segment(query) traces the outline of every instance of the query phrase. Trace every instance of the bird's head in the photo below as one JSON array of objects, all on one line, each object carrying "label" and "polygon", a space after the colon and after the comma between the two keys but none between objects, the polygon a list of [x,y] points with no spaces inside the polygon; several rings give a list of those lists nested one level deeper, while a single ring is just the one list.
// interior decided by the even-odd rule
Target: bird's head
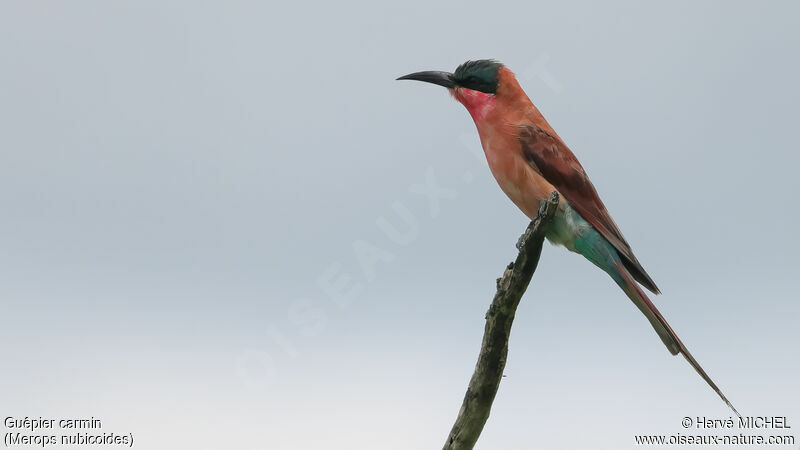
[{"label": "bird's head", "polygon": [[476,121],[486,113],[488,107],[494,103],[495,97],[507,90],[506,85],[518,86],[512,72],[499,62],[494,60],[476,60],[466,62],[458,66],[454,72],[432,71],[415,72],[398,78],[398,80],[416,80],[435,84],[447,88],[454,97],[467,108]]}]

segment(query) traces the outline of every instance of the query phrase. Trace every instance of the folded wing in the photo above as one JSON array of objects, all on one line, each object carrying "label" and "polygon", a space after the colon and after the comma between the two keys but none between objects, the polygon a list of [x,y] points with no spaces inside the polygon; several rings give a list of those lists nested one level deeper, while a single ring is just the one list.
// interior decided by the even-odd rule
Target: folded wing
[{"label": "folded wing", "polygon": [[519,138],[524,156],[529,165],[553,185],[575,210],[611,243],[618,252],[624,264],[635,280],[654,293],[660,293],[659,289],[635,257],[632,250],[604,205],[584,170],[571,150],[557,137],[534,125],[519,126]]}]

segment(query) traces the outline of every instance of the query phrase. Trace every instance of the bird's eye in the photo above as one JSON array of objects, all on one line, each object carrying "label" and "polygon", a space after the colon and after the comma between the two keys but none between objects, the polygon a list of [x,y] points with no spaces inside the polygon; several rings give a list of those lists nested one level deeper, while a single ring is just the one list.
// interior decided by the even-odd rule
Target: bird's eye
[{"label": "bird's eye", "polygon": [[475,88],[481,84],[481,80],[476,76],[475,75],[471,75],[467,77],[466,77],[463,83],[462,84],[466,87],[474,89]]}]

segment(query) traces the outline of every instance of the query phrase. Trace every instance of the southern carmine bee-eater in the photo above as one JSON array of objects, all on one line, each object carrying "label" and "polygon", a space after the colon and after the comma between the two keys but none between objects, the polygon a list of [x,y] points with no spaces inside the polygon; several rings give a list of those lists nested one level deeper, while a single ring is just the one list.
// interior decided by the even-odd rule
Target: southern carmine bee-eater
[{"label": "southern carmine bee-eater", "polygon": [[481,143],[491,171],[502,190],[521,211],[532,220],[536,216],[540,203],[548,198],[553,191],[558,191],[561,199],[546,236],[550,242],[580,254],[611,276],[648,320],[672,355],[681,354],[732,410],[739,414],[691,354],[639,285],[658,295],[659,289],[634,255],[630,246],[607,210],[579,161],[545,119],[520,86],[513,72],[497,61],[491,60],[466,61],[452,73],[439,71],[416,72],[397,79],[423,81],[445,87],[456,100],[465,106],[477,126]]}]

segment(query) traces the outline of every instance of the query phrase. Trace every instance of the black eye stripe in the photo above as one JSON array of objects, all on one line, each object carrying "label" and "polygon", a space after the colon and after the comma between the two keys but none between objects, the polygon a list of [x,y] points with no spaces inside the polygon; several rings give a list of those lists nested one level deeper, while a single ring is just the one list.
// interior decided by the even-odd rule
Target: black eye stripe
[{"label": "black eye stripe", "polygon": [[496,89],[496,84],[488,81],[482,80],[477,77],[472,76],[460,81],[459,80],[458,84],[463,87],[470,89],[479,91],[487,93],[495,93]]}]

